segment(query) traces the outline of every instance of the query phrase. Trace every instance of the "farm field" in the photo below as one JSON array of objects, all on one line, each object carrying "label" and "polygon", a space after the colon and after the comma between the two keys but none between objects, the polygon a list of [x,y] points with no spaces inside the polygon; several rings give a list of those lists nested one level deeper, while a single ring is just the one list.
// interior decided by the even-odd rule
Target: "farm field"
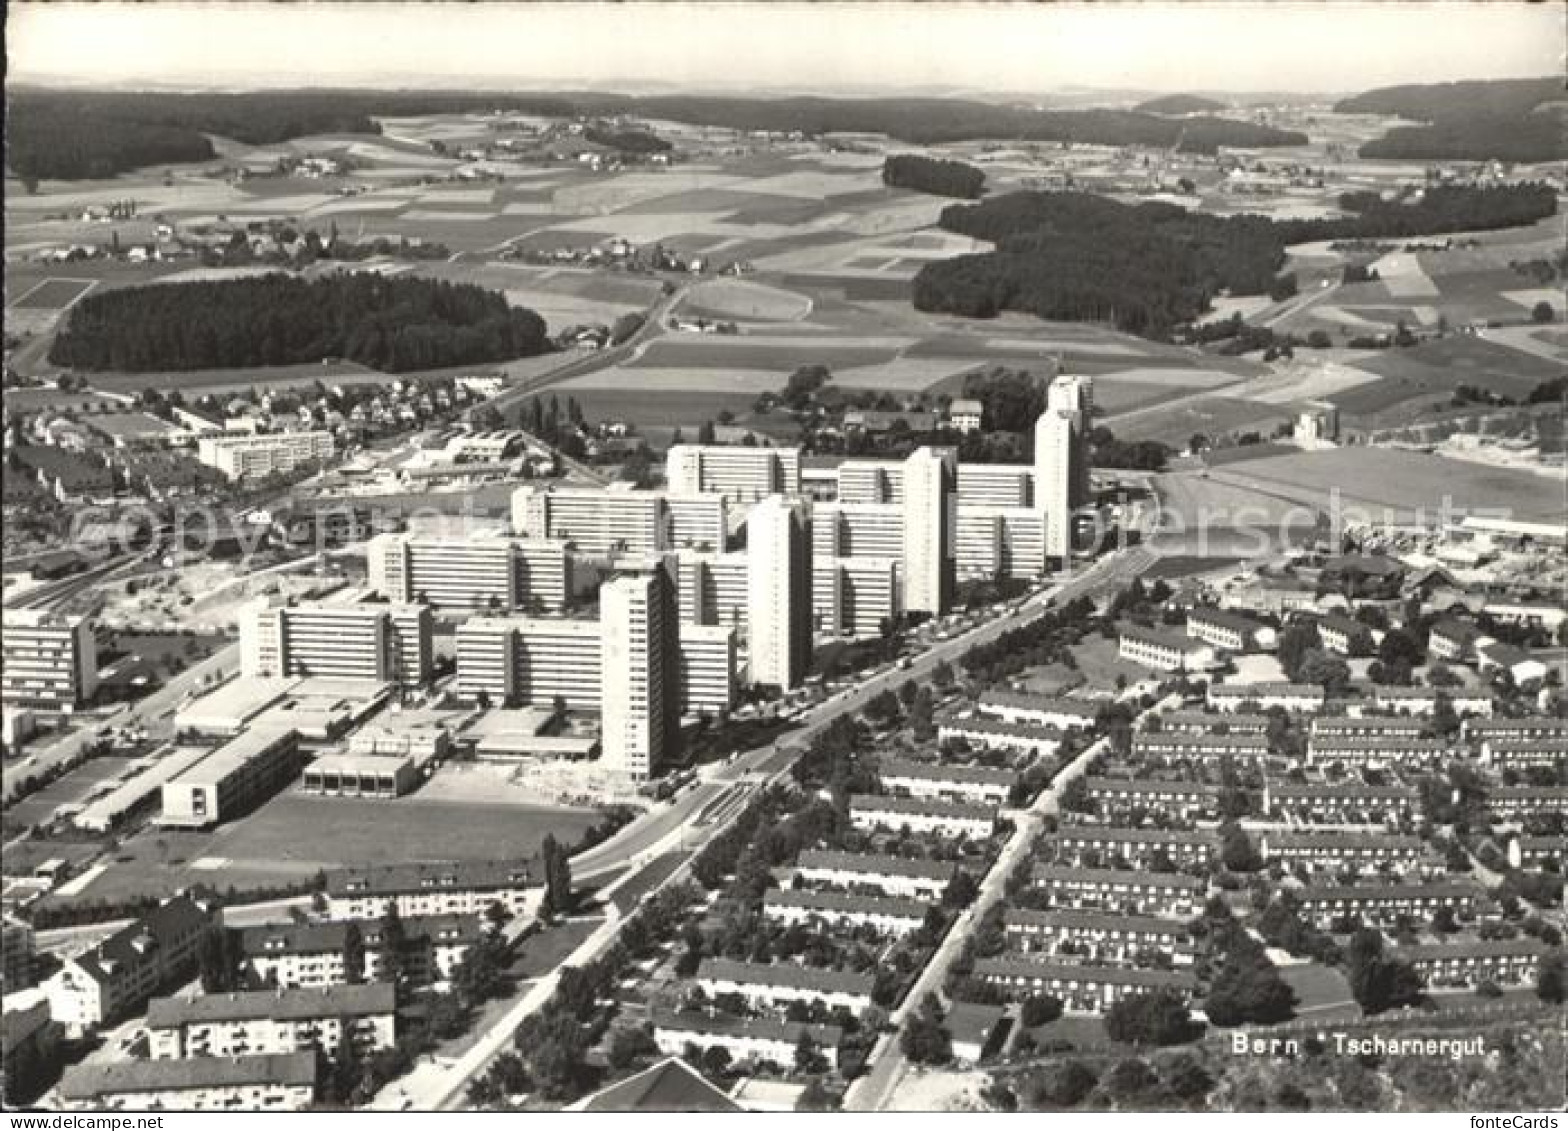
[{"label": "farm field", "polygon": [[1379,518],[1386,509],[1400,516],[1420,511],[1429,522],[1439,518],[1445,503],[1458,511],[1474,511],[1524,520],[1560,520],[1562,516],[1562,483],[1526,472],[1449,459],[1420,452],[1375,447],[1345,447],[1271,458],[1214,470],[1210,475],[1231,484],[1277,494],[1325,509],[1337,491],[1344,507],[1364,508]]},{"label": "farm field", "polygon": [[1354,362],[1354,367],[1380,379],[1326,395],[1348,416],[1381,414],[1419,397],[1446,398],[1459,384],[1468,384],[1522,401],[1540,382],[1568,371],[1568,355],[1557,363],[1536,354],[1477,337],[1451,336],[1405,348],[1386,350]]},{"label": "farm field", "polygon": [[[1289,409],[1237,397],[1199,395],[1152,407],[1108,414],[1106,422],[1121,439],[1156,440],[1183,449],[1193,435],[1200,433],[1211,438],[1242,432],[1254,431],[1266,437],[1278,425],[1293,419]],[[1095,395],[1099,399],[1099,383]]]},{"label": "farm field", "polygon": [[809,316],[813,305],[811,299],[805,295],[742,279],[715,279],[702,282],[693,287],[677,309],[684,314],[720,319],[761,322],[795,322]]},{"label": "farm field", "polygon": [[327,364],[313,363],[285,366],[168,372],[132,373],[94,373],[91,379],[94,386],[109,391],[133,394],[150,387],[166,390],[177,389],[186,394],[219,393],[236,388],[287,389],[313,385],[317,380],[326,385],[391,383],[394,377],[346,360]]},{"label": "farm field", "polygon": [[388,860],[430,861],[533,856],[547,833],[566,843],[573,843],[599,818],[595,811],[423,800],[417,794],[393,801],[314,797],[287,791],[246,817],[207,833],[150,828],[123,843],[113,865],[78,897],[87,901],[146,893],[167,893],[195,883],[240,888],[299,882],[326,868]]}]

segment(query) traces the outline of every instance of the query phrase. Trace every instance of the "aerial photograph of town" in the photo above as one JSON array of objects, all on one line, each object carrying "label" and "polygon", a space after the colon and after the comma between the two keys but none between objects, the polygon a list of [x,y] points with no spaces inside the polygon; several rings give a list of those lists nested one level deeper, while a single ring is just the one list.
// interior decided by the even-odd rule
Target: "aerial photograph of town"
[{"label": "aerial photograph of town", "polygon": [[1561,3],[976,2],[20,3],[6,11],[0,873],[4,1128],[161,1128],[224,1113],[451,1119],[481,1113],[1044,1113],[1069,1125],[1161,1113],[1451,1113],[1478,1127],[1555,1128],[1568,1106],[1564,869],[1568,859],[1568,7]]}]

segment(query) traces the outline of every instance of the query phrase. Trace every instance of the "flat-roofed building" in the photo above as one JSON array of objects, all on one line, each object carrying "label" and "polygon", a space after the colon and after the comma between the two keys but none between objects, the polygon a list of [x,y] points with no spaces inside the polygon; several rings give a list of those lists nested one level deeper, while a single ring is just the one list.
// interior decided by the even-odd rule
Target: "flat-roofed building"
[{"label": "flat-roofed building", "polygon": [[969,506],[1014,508],[1032,508],[1033,502],[1034,468],[1026,464],[1011,464],[960,462],[957,469],[956,488],[960,513]]},{"label": "flat-roofed building", "polygon": [[1118,642],[1118,655],[1123,659],[1168,671],[1202,671],[1214,666],[1216,659],[1213,646],[1190,637],[1165,630],[1151,629],[1136,625],[1123,625],[1119,631]]},{"label": "flat-roofed building", "polygon": [[246,731],[161,788],[162,809],[157,822],[163,826],[189,828],[208,828],[240,815],[272,796],[296,776],[300,769],[299,732],[288,727],[259,727]]},{"label": "flat-roofed building", "polygon": [[863,557],[814,558],[812,567],[813,595],[812,610],[816,633],[827,638],[860,639],[880,635],[889,621],[896,622],[903,612],[900,566],[897,558]]},{"label": "flat-roofed building", "polygon": [[311,1051],[286,1054],[231,1057],[207,1057],[179,1060],[122,1060],[76,1064],[67,1069],[58,1087],[63,1105],[71,1109],[149,1111],[153,1110],[251,1112],[304,1110],[316,1101],[318,1057]]},{"label": "flat-roofed building", "polygon": [[157,1060],[279,1054],[320,1049],[330,1056],[339,1056],[343,1041],[351,1041],[356,1052],[367,1054],[392,1047],[395,1041],[396,988],[390,982],[205,994],[201,996],[156,998],[148,1004],[149,1055]]},{"label": "flat-roofed building", "polygon": [[[641,781],[657,774],[678,745],[681,684],[681,649],[674,582],[662,563],[644,573],[620,576],[600,587],[600,625],[603,635],[601,677],[601,759],[608,767]],[[697,687],[701,666],[693,674],[692,685]]]},{"label": "flat-roofed building", "polygon": [[[271,924],[237,930],[242,969],[259,982],[284,988],[340,986],[355,980],[366,982],[390,981],[385,948],[385,918],[373,919]],[[414,985],[449,980],[459,963],[484,935],[486,927],[482,916],[467,914],[401,917],[403,944],[399,952],[398,972]],[[364,955],[363,964],[352,980],[345,966],[345,949],[350,930],[359,931]]]},{"label": "flat-roofed building", "polygon": [[916,833],[933,833],[948,837],[988,838],[994,833],[997,814],[996,807],[962,802],[893,797],[882,795],[855,795],[850,798],[850,822],[854,827],[864,829],[898,829],[907,828]]},{"label": "flat-roofed building", "polygon": [[834,971],[784,963],[776,964],[744,963],[721,958],[706,958],[701,962],[694,981],[710,998],[733,993],[755,1006],[776,1007],[799,1001],[808,1003],[819,1001],[830,1009],[841,1006],[858,1015],[872,1007],[873,975]]},{"label": "flat-roofed building", "polygon": [[457,691],[465,699],[476,700],[482,695],[495,705],[552,705],[558,695],[573,710],[598,711],[601,707],[602,628],[599,621],[564,618],[472,618],[460,626],[455,635]]},{"label": "flat-roofed building", "polygon": [[896,504],[902,502],[904,466],[901,460],[846,459],[837,468],[837,500],[844,503]]},{"label": "flat-roofed building", "polygon": [[904,532],[901,504],[835,502],[813,505],[811,528],[813,564],[836,558],[866,557],[899,560],[903,557]]},{"label": "flat-roofed building", "polygon": [[807,849],[797,858],[795,869],[797,877],[810,883],[848,890],[874,889],[888,896],[932,901],[940,898],[958,869],[954,862]]},{"label": "flat-roofed building", "polygon": [[747,549],[720,553],[680,551],[676,556],[679,615],[682,624],[715,625],[730,628],[743,638],[749,631],[750,577],[750,557]]},{"label": "flat-roofed building", "polygon": [[492,532],[464,537],[406,534],[382,534],[372,539],[367,549],[369,584],[391,601],[422,602],[440,608],[472,610],[503,610],[528,609],[539,613],[560,611],[568,605],[574,589],[574,557],[565,542],[512,537]]},{"label": "flat-roofed building", "polygon": [[811,517],[806,505],[775,494],[759,502],[747,516],[748,640],[748,682],[787,690],[798,686],[809,670],[813,643],[812,607],[813,603]]},{"label": "flat-roofed building", "polygon": [[684,625],[679,626],[679,708],[682,716],[726,714],[735,704],[737,663],[734,633],[727,627]]},{"label": "flat-roofed building", "polygon": [[680,549],[719,553],[726,547],[728,514],[725,497],[718,492],[650,491],[633,490],[618,486],[606,488],[547,486],[522,486],[512,496],[513,532],[528,539],[568,543],[580,553],[595,555],[618,554],[642,555]]},{"label": "flat-roofed building", "polygon": [[432,668],[433,624],[428,606],[403,604],[274,604],[263,602],[246,609],[241,618],[241,671],[246,678],[315,677],[380,681],[412,686],[428,681]]},{"label": "flat-roofed building", "polygon": [[887,935],[903,935],[919,929],[925,921],[929,905],[913,899],[883,896],[879,897],[835,892],[788,889],[774,889],[765,893],[761,910],[764,918],[791,924],[819,923],[831,926],[867,927]]},{"label": "flat-roofed building", "polygon": [[377,754],[329,753],[319,756],[306,766],[301,777],[301,792],[322,796],[392,799],[412,791],[420,781],[420,769],[414,758],[406,755]]},{"label": "flat-roofed building", "polygon": [[326,874],[327,916],[334,920],[380,919],[394,903],[403,919],[441,915],[481,915],[497,903],[513,917],[532,916],[543,893],[542,871],[530,860],[459,861],[438,864],[406,863],[337,869]]},{"label": "flat-roofed building", "polygon": [[1047,994],[1061,1001],[1065,1010],[1074,1013],[1104,1013],[1126,996],[1164,990],[1175,993],[1184,1001],[1193,997],[1197,989],[1196,979],[1190,972],[1132,968],[1124,965],[1104,966],[1043,962],[1023,957],[982,958],[975,963],[974,978],[997,987],[1011,1000]]},{"label": "flat-roofed building", "polygon": [[239,434],[229,433],[200,437],[197,444],[197,461],[221,471],[233,481],[264,477],[271,474],[292,472],[298,468],[330,459],[335,450],[334,437],[328,431],[291,431],[262,434]]},{"label": "flat-roofed building", "polygon": [[798,496],[801,492],[800,451],[798,447],[754,447],[680,444],[672,446],[666,454],[666,479],[672,494],[717,494],[729,501],[754,502],[772,494]]},{"label": "flat-roofed building", "polygon": [[957,508],[954,541],[957,576],[967,579],[1003,579],[1034,580],[1045,572],[1045,524],[1042,514],[1028,506],[1000,506],[960,501]]},{"label": "flat-roofed building", "polygon": [[97,691],[98,662],[93,622],[87,618],[43,610],[7,608],[0,615],[0,695],[9,706],[67,713],[88,702]]},{"label": "flat-roofed building", "polygon": [[903,606],[906,612],[940,616],[949,611],[956,583],[956,561],[954,541],[956,528],[956,450],[921,447],[904,461],[902,511],[903,524],[902,553]]},{"label": "flat-roofed building", "polygon": [[1092,381],[1084,376],[1064,375],[1055,378],[1048,389],[1046,404],[1034,426],[1033,506],[1041,511],[1046,531],[1046,553],[1052,560],[1065,561],[1072,553],[1072,515],[1089,500],[1089,477],[1087,433],[1092,413]]}]

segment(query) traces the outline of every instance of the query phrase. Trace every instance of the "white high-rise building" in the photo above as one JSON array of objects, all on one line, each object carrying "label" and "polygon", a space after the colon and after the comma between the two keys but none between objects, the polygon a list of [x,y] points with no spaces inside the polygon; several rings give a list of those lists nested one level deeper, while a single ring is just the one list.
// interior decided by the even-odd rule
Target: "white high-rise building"
[{"label": "white high-rise building", "polygon": [[954,553],[956,453],[952,450],[921,447],[905,460],[903,476],[903,560],[904,610],[941,616],[948,610],[954,593],[956,566]]},{"label": "white high-rise building", "polygon": [[807,505],[774,494],[754,507],[747,517],[749,682],[786,689],[796,687],[808,672],[812,650],[812,544],[810,515]]},{"label": "white high-rise building", "polygon": [[622,487],[592,488],[523,486],[512,494],[512,522],[514,533],[532,539],[548,539],[571,543],[580,552],[593,555],[624,554],[641,555],[682,548],[710,551],[723,550],[727,535],[726,499],[715,493],[683,493],[633,490]]},{"label": "white high-rise building", "polygon": [[681,550],[676,556],[678,583],[679,616],[683,624],[726,627],[744,636],[748,622],[749,588],[749,552],[743,549],[717,554]]},{"label": "white high-rise building", "polygon": [[759,447],[680,444],[672,446],[667,453],[666,480],[671,494],[720,494],[728,501],[754,502],[774,493],[796,496],[801,493],[800,448],[796,447]]},{"label": "white high-rise building", "polygon": [[1043,513],[1045,528],[1045,551],[1048,557],[1065,560],[1072,551],[1072,512],[1088,501],[1089,490],[1087,432],[1092,406],[1092,383],[1089,377],[1065,375],[1056,378],[1048,389],[1046,406],[1035,425],[1034,507]]},{"label": "white high-rise building", "polygon": [[896,621],[901,614],[902,588],[900,581],[900,564],[897,558],[847,557],[843,558],[814,558],[812,565],[813,599],[813,620],[816,631],[826,637],[859,639],[879,635],[888,620]]},{"label": "white high-rise building", "polygon": [[0,667],[0,690],[6,703],[19,707],[68,712],[90,700],[96,691],[98,669],[95,636],[92,622],[86,618],[39,610],[5,609],[0,624],[0,641],[4,641]]},{"label": "white high-rise building", "polygon": [[679,735],[679,639],[674,586],[664,562],[644,572],[618,576],[601,587],[602,674],[601,739],[603,763],[639,781],[657,774],[666,758],[673,754]]},{"label": "white high-rise building", "polygon": [[246,610],[241,619],[241,671],[246,678],[307,677],[371,680],[414,686],[427,681],[431,672],[433,628],[429,608],[414,604],[261,604]]},{"label": "white high-rise building", "polygon": [[572,590],[572,555],[564,543],[516,538],[497,533],[486,533],[465,537],[383,533],[370,540],[367,549],[368,580],[373,588],[393,602],[426,603],[439,608],[557,611],[565,608]]}]

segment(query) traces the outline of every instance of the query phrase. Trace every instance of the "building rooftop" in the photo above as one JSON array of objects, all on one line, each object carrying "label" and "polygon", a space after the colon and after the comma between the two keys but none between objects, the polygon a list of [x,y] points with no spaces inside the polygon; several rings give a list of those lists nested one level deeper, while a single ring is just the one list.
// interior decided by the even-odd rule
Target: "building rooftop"
[{"label": "building rooftop", "polygon": [[181,785],[215,785],[255,758],[272,750],[277,744],[297,740],[299,734],[290,727],[251,727],[221,746],[208,757],[198,762],[176,780]]},{"label": "building rooftop", "polygon": [[1218,844],[1217,835],[1204,830],[1189,830],[1150,828],[1135,828],[1079,824],[1065,824],[1060,826],[1055,834],[1050,834],[1047,839],[1056,838],[1114,843],[1175,844]]},{"label": "building rooftop", "polygon": [[[373,950],[381,944],[382,920],[341,921],[276,924],[242,928],[238,932],[242,952],[252,956],[303,954],[341,953],[350,923],[356,921],[366,947]],[[440,915],[403,917],[401,921],[406,938],[411,941],[429,939],[447,943],[477,941],[485,932],[485,925],[477,915],[448,914]]]},{"label": "building rooftop", "polygon": [[798,856],[796,866],[801,869],[830,869],[870,876],[894,876],[949,881],[957,870],[956,864],[946,861],[915,859],[901,857],[816,850],[805,850]]},{"label": "building rooftop", "polygon": [[1115,967],[1042,962],[1020,957],[982,959],[976,962],[974,971],[977,976],[1023,977],[1100,985],[1117,985],[1151,990],[1165,988],[1188,992],[1196,988],[1196,978],[1189,972],[1154,970],[1120,966]]},{"label": "building rooftop", "polygon": [[368,983],[210,994],[192,998],[166,997],[153,999],[148,1005],[147,1024],[152,1029],[175,1028],[187,1025],[245,1021],[253,1019],[290,1020],[323,1017],[358,1017],[394,1013],[396,1008],[396,988],[390,983]]},{"label": "building rooftop", "polygon": [[327,872],[327,894],[340,898],[370,895],[389,895],[433,891],[492,890],[519,886],[535,886],[542,882],[542,871],[529,859],[505,859],[429,863],[413,862],[345,868]]},{"label": "building rooftop", "polygon": [[315,1086],[318,1059],[311,1051],[284,1054],[238,1057],[198,1057],[182,1059],[131,1059],[102,1063],[77,1064],[67,1069],[59,1086],[60,1094],[66,1101],[88,1103],[109,1095],[262,1085]]},{"label": "building rooftop", "polygon": [[1217,796],[1224,791],[1222,786],[1205,782],[1144,778],[1125,779],[1100,776],[1086,776],[1085,785],[1089,793],[1117,790],[1127,792],[1158,795],[1176,792]]},{"label": "building rooftop", "polygon": [[902,898],[853,895],[840,893],[790,889],[772,889],[764,895],[763,906],[790,907],[813,911],[855,913],[905,918],[923,919],[930,905],[916,900]]},{"label": "building rooftop", "polygon": [[1197,891],[1207,887],[1206,880],[1178,873],[1165,873],[1137,870],[1122,870],[1083,868],[1060,865],[1036,864],[1031,872],[1032,880],[1037,883],[1065,882],[1095,884],[1107,886],[1155,886]]},{"label": "building rooftop", "polygon": [[1254,633],[1265,627],[1262,623],[1253,618],[1240,613],[1211,606],[1194,606],[1188,610],[1187,619],[1189,625],[1195,622],[1210,624],[1244,633]]},{"label": "building rooftop", "polygon": [[950,817],[956,819],[993,821],[998,813],[994,806],[929,799],[906,798],[883,795],[856,794],[850,798],[850,811],[897,813],[933,817]]},{"label": "building rooftop", "polygon": [[150,911],[80,956],[74,961],[84,972],[98,981],[108,981],[116,968],[139,965],[151,949],[168,946],[193,931],[204,929],[212,922],[210,914],[187,895],[179,895]]},{"label": "building rooftop", "polygon": [[1186,924],[1179,920],[1147,916],[1135,916],[1066,909],[1040,910],[1009,907],[1004,915],[1004,925],[1032,926],[1051,929],[1167,935],[1184,938],[1189,934]]},{"label": "building rooftop", "polygon": [[879,772],[883,780],[906,778],[928,781],[1011,786],[1020,779],[1017,771],[992,767],[923,762],[905,758],[887,758],[880,763]]},{"label": "building rooftop", "polygon": [[982,709],[991,706],[1074,716],[1092,723],[1098,715],[1101,705],[1094,701],[1064,697],[1055,697],[1006,689],[995,689],[982,693],[977,702]]},{"label": "building rooftop", "polygon": [[711,1015],[701,1012],[675,1012],[655,1009],[651,1018],[655,1027],[697,1033],[746,1037],[795,1043],[804,1031],[818,1047],[836,1048],[842,1039],[843,1031],[839,1026],[796,1023],[767,1017],[737,1018],[724,1015]]},{"label": "building rooftop", "polygon": [[739,962],[721,958],[703,959],[697,974],[698,980],[714,980],[756,985],[783,987],[821,992],[869,996],[876,981],[873,975],[813,968],[788,964],[763,964]]},{"label": "building rooftop", "polygon": [[572,1110],[598,1112],[740,1113],[745,1110],[680,1059],[672,1057],[591,1095],[573,1106]]}]

